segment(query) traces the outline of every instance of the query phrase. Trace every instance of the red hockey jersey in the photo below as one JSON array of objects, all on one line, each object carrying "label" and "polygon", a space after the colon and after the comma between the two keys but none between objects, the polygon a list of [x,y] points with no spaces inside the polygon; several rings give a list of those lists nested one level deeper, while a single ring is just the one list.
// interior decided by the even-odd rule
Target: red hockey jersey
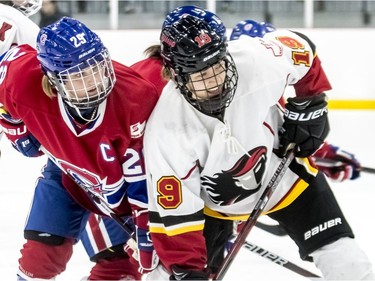
[{"label": "red hockey jersey", "polygon": [[[123,200],[126,192],[133,195],[136,202],[142,204],[147,202],[144,180],[145,174],[142,152],[142,140],[146,122],[157,100],[158,96],[155,87],[129,68],[113,61],[117,81],[107,100],[98,107],[99,117],[82,131],[76,128],[73,121],[67,112],[59,95],[54,98],[50,98],[43,92],[41,84],[43,73],[35,50],[27,45],[21,45],[7,53],[0,65],[0,104],[16,119],[21,118],[28,129],[39,141],[54,162],[69,176],[69,181],[65,176],[64,185],[76,200],[89,210],[101,213],[89,199],[84,189],[89,189],[106,201],[108,206],[116,210],[121,214],[129,212],[127,200]],[[132,183],[135,189],[144,187],[144,190],[127,190]]]}]

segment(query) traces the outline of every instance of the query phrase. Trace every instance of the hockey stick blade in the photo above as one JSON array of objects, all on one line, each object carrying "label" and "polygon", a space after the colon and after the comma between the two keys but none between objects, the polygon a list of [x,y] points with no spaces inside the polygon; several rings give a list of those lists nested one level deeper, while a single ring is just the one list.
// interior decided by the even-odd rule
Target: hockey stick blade
[{"label": "hockey stick blade", "polygon": [[248,250],[272,262],[293,272],[313,280],[318,279],[322,279],[321,276],[320,276],[301,267],[284,258],[261,247],[251,242],[246,241],[243,247]]},{"label": "hockey stick blade", "polygon": [[[334,166],[340,166],[346,164],[340,161],[337,161],[330,159],[315,157],[313,157],[314,161],[317,165],[323,166],[327,165]],[[362,172],[368,173],[371,174],[375,174],[375,168],[365,167],[366,166],[361,166],[358,170]]]},{"label": "hockey stick blade", "polygon": [[278,236],[286,236],[287,234],[286,230],[281,226],[277,224],[275,225],[271,225],[267,224],[257,221],[255,225],[257,227],[271,234]]},{"label": "hockey stick blade", "polygon": [[213,280],[222,280],[234,259],[245,242],[248,235],[258,219],[276,188],[281,180],[294,157],[294,153],[293,149],[288,151],[287,155],[283,157],[281,162],[278,166],[271,179],[264,190],[257,202],[248,219],[245,223],[241,231],[234,242],[232,247],[224,259],[218,270],[212,277]]}]

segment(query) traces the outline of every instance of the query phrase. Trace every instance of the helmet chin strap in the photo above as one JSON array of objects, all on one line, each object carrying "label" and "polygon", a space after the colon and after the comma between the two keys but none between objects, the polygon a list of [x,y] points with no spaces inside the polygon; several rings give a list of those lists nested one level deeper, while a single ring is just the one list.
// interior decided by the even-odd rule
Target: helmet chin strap
[{"label": "helmet chin strap", "polygon": [[94,121],[98,118],[98,106],[92,107],[94,108],[84,109],[80,109],[75,106],[71,106],[65,102],[64,103],[64,104],[70,116],[76,121],[81,124],[83,124]]}]

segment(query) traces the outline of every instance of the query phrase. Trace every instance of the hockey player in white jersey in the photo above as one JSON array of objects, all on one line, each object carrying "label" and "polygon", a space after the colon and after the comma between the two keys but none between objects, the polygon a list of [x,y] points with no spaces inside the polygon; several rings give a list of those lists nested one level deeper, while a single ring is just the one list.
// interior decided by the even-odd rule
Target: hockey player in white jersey
[{"label": "hockey player in white jersey", "polygon": [[0,55],[7,51],[12,47],[17,45],[28,44],[34,47],[36,46],[36,37],[39,31],[39,27],[31,20],[27,16],[34,14],[41,8],[42,0],[31,0],[27,1],[0,1],[0,33],[1,37],[0,44]]},{"label": "hockey player in white jersey", "polygon": [[[266,214],[280,223],[299,247],[301,259],[314,261],[325,279],[340,279],[367,280],[374,279],[371,262],[355,242],[354,235],[322,173],[317,170],[307,157],[313,154],[323,143],[329,131],[326,97],[324,93],[326,78],[310,42],[294,33],[288,33],[270,40],[250,37],[228,42],[220,18],[214,18],[208,23],[198,13],[197,16],[186,15],[173,24],[164,26],[161,33],[161,52],[164,64],[163,75],[170,80],[164,89],[146,127],[144,147],[148,175],[150,230],[153,243],[165,271],[165,279],[176,280],[208,280],[211,273],[215,273],[223,260],[225,244],[232,233],[232,220],[246,220],[290,145],[295,143],[296,155],[266,207]],[[281,108],[277,104],[288,84],[298,88],[303,83],[303,87],[297,97],[289,98],[284,116]],[[320,227],[329,223],[330,227]],[[310,231],[317,228],[321,231]]]},{"label": "hockey player in white jersey", "polygon": [[[361,169],[361,165],[353,153],[348,152],[335,145],[325,142],[313,155],[314,160],[321,160],[315,163],[320,171],[324,172],[332,181],[341,182],[347,180],[352,180],[357,179],[360,175]],[[278,32],[280,36],[285,32],[294,32],[310,41],[310,39],[304,34],[294,31],[287,31],[277,30],[272,24],[265,22],[258,22],[250,19],[239,21],[232,30],[229,40],[238,40],[240,37],[245,36],[267,38],[267,37],[274,38],[278,37]],[[285,99],[283,98],[279,101],[281,105],[285,106]],[[312,42],[311,45],[315,45]]]}]

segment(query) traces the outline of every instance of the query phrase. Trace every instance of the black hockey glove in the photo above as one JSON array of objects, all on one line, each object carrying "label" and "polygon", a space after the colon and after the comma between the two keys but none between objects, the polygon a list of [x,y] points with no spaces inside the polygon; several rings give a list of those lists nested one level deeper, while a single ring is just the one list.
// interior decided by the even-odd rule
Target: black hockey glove
[{"label": "black hockey glove", "polygon": [[169,280],[209,280],[209,272],[203,271],[199,271],[189,270],[183,269],[177,266],[173,265],[171,268],[173,274],[170,276]]},{"label": "black hockey glove", "polygon": [[327,114],[328,113],[327,106],[326,96],[323,92],[322,94],[310,97],[300,97],[288,98],[285,106],[284,123],[279,133],[280,142],[278,154],[280,157],[284,156],[289,149],[290,145],[294,143],[296,147],[296,151],[295,155],[298,157],[307,157],[313,154],[323,143],[329,132],[329,124]]}]

